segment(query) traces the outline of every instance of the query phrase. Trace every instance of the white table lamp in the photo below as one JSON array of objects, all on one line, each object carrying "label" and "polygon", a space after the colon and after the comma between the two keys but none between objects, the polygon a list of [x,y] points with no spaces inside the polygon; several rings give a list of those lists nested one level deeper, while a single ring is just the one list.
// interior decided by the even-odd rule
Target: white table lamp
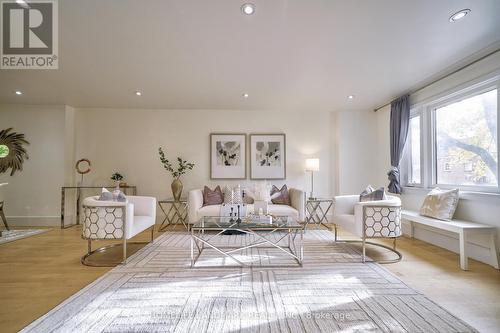
[{"label": "white table lamp", "polygon": [[317,158],[309,158],[311,159],[306,159],[306,171],[310,171],[311,173],[311,186],[310,199],[314,199],[313,193],[314,183],[314,179],[313,177],[314,171],[319,171],[319,159]]}]

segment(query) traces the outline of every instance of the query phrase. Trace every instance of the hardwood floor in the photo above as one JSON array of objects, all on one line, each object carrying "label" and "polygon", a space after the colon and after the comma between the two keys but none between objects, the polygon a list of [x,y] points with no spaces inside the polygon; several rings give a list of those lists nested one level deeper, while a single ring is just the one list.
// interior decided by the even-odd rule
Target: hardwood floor
[{"label": "hardwood floor", "polygon": [[[80,238],[80,228],[73,227],[65,230],[55,229],[49,232],[13,242],[0,245],[0,332],[16,332],[111,269],[103,267],[87,267],[80,264],[80,257],[87,251],[87,243]],[[403,238],[398,242],[398,247],[403,254],[403,260],[397,264],[383,265],[412,287],[423,293],[482,332],[498,332],[500,325],[500,272],[489,266],[470,260],[470,271],[464,272],[458,266],[458,255],[448,251],[420,241]],[[147,230],[133,239],[135,241],[148,241],[151,234]],[[387,255],[370,248],[367,255]],[[130,246],[131,254],[143,245]],[[102,246],[105,242],[96,242],[94,246]],[[116,260],[122,253],[117,249]],[[176,230],[182,230],[179,225]]]}]

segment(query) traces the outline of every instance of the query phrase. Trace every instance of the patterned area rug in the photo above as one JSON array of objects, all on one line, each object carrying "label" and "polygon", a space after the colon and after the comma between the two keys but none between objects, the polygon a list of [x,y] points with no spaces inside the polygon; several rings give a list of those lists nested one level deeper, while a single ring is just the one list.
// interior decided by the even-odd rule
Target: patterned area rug
[{"label": "patterned area rug", "polygon": [[[261,263],[288,266],[231,268],[222,266],[232,264],[231,259],[221,259],[216,251],[208,251],[199,258],[199,268],[190,268],[189,234],[167,232],[134,255],[125,266],[117,267],[24,329],[24,332],[253,332],[475,332],[474,329],[423,295],[410,288],[380,265],[373,263],[360,263],[360,254],[347,244],[334,243],[332,234],[327,231],[316,230],[305,233],[304,267],[293,266],[294,262],[283,256],[278,249],[248,249],[238,258]],[[226,244],[241,243],[245,235],[230,235],[219,239]]]},{"label": "patterned area rug", "polygon": [[20,230],[12,230],[8,231],[6,230],[2,230],[2,235],[0,238],[0,244],[6,243],[25,238],[42,233],[50,231],[52,229],[22,229]]}]

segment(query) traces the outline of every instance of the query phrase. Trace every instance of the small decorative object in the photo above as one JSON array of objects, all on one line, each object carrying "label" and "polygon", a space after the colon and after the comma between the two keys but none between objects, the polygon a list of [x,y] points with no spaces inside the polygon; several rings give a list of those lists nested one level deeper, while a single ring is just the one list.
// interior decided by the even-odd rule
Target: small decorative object
[{"label": "small decorative object", "polygon": [[250,167],[251,179],[286,179],[286,139],[285,134],[250,134]]},{"label": "small decorative object", "polygon": [[246,179],[246,134],[220,134],[210,134],[210,171],[211,179]]},{"label": "small decorative object", "polygon": [[181,197],[183,189],[183,185],[181,181],[180,182],[180,177],[185,174],[188,170],[192,170],[195,165],[194,163],[190,163],[180,157],[177,157],[178,164],[178,168],[174,169],[171,162],[166,158],[164,153],[161,147],[159,147],[159,154],[160,160],[166,170],[171,173],[171,174],[174,179],[171,185],[171,187],[174,198],[175,201],[179,201]]},{"label": "small decorative object", "polygon": [[87,158],[82,158],[76,162],[75,168],[78,174],[79,173],[81,176],[81,180],[80,184],[83,184],[84,175],[90,172],[91,170],[91,164],[90,160],[86,159]]},{"label": "small decorative object", "polygon": [[309,158],[311,159],[306,159],[306,171],[312,172],[311,173],[311,190],[309,199],[313,200],[315,199],[314,194],[314,179],[313,175],[315,171],[319,171],[319,159],[317,158]]},{"label": "small decorative object", "polygon": [[120,187],[120,182],[125,178],[120,173],[116,172],[115,173],[114,172],[110,178],[111,180],[115,181],[116,189],[119,189]]},{"label": "small decorative object", "polygon": [[30,143],[25,139],[24,134],[12,132],[13,128],[8,128],[0,131],[0,173],[4,173],[9,169],[11,169],[10,176],[14,175],[17,170],[22,171],[22,166],[25,159],[30,159],[23,145]]},{"label": "small decorative object", "polygon": [[[274,198],[271,195],[271,185],[264,181],[261,182],[257,182],[253,187],[253,189],[248,189],[247,191],[249,196],[253,198],[254,202],[254,214],[267,214],[268,210],[268,205],[270,201]],[[277,193],[275,196],[279,195],[281,193]]]}]

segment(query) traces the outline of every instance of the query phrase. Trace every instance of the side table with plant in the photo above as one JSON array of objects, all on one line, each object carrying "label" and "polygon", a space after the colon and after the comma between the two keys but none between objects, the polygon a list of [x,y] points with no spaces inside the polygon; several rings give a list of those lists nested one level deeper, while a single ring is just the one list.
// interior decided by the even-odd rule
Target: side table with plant
[{"label": "side table with plant", "polygon": [[195,165],[194,163],[190,163],[180,157],[177,157],[178,165],[177,169],[174,169],[171,162],[166,158],[164,152],[160,146],[158,150],[160,160],[164,168],[171,174],[174,179],[171,186],[172,193],[175,201],[179,201],[181,197],[183,189],[183,185],[180,179],[181,176],[187,173],[188,170],[192,170]]}]

